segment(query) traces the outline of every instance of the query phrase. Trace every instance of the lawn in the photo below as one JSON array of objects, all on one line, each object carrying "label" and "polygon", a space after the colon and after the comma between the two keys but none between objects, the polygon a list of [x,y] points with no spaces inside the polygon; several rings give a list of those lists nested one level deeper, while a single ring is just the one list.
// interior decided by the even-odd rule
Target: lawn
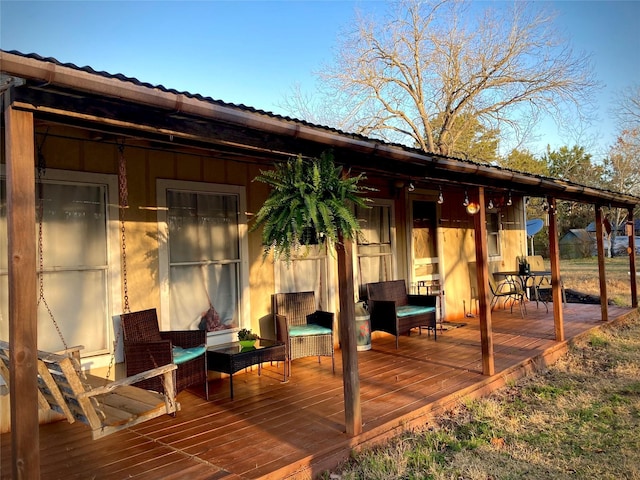
[{"label": "lawn", "polygon": [[336,480],[417,479],[452,480],[572,479],[640,479],[640,380],[640,313],[630,318],[604,327],[596,333],[575,342],[571,347],[569,353],[546,371],[518,381],[484,399],[468,402],[419,429],[404,434],[380,447],[354,454],[352,459],[332,472],[326,472],[322,478]]},{"label": "lawn", "polygon": [[[597,257],[591,257],[586,259],[560,260],[561,277],[565,288],[572,289],[580,292],[600,296]],[[608,299],[621,306],[631,306],[631,297],[629,267],[629,261],[628,257],[605,258],[605,268]],[[640,278],[637,276],[639,285]],[[546,264],[549,264],[547,259]]]}]

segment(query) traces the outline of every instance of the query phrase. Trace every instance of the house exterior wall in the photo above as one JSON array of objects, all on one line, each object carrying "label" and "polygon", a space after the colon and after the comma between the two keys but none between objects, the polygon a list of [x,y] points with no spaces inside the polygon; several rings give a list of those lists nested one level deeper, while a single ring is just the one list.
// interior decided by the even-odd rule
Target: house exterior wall
[{"label": "house exterior wall", "polygon": [[[268,194],[268,186],[252,180],[271,164],[246,159],[230,160],[193,150],[167,151],[161,146],[138,140],[127,140],[124,147],[128,184],[128,205],[125,216],[126,267],[129,305],[133,311],[156,307],[161,318],[161,290],[159,282],[159,239],[156,185],[158,179],[165,179],[242,186],[246,188],[246,205],[249,218],[259,210]],[[477,313],[477,300],[474,269],[469,266],[475,263],[473,219],[462,206],[463,196],[460,190],[444,190],[445,203],[438,206],[437,236],[441,276],[445,293],[444,300],[445,319],[452,320],[462,318],[467,313]],[[45,133],[40,130],[36,140],[42,147],[47,169],[77,172],[89,172],[117,176],[119,159],[117,139],[96,140],[89,131],[52,125]],[[248,290],[241,293],[249,296],[250,309],[248,317],[252,330],[262,332],[272,327],[270,298],[276,290],[274,266],[270,258],[264,259],[260,232],[248,233]],[[411,234],[409,208],[409,193],[406,188],[399,188],[388,179],[369,177],[366,185],[376,188],[369,197],[393,200],[395,221],[394,277],[410,280],[412,267],[408,264]],[[514,201],[514,207],[502,207],[501,256],[490,261],[491,271],[515,268],[515,257],[526,248],[521,201]],[[1,424],[4,431],[9,427],[8,396],[0,396]],[[92,362],[91,373],[105,376],[110,355],[103,355],[101,361]],[[117,364],[111,375],[118,378],[124,375],[122,364]],[[121,305],[112,307],[112,315],[117,315],[123,310]],[[41,420],[48,421],[52,416],[46,413]],[[337,285],[332,285],[331,290],[337,293]],[[334,302],[337,311],[338,301],[335,295]]]},{"label": "house exterior wall", "polygon": [[[262,183],[251,181],[270,164],[261,165],[250,161],[231,161],[203,155],[201,151],[184,151],[179,153],[164,150],[160,147],[137,141],[135,145],[125,143],[124,153],[127,170],[129,207],[126,211],[126,241],[128,294],[131,309],[160,308],[160,288],[158,282],[158,234],[157,213],[153,208],[156,204],[156,179],[166,179],[246,186],[247,207],[249,215],[258,211],[268,193],[268,187]],[[472,309],[476,310],[476,288],[468,262],[475,262],[473,219],[462,206],[463,190],[445,190],[445,202],[438,206],[438,249],[442,258],[440,267],[444,290],[444,311],[448,319],[461,318]],[[71,128],[55,127],[48,130],[47,138],[42,144],[47,168],[118,175],[118,149],[115,141],[95,141],[90,138],[91,132]],[[263,250],[259,232],[248,234],[249,256],[249,292],[251,310],[249,314],[252,329],[259,330],[269,319],[271,294],[275,291],[274,270],[271,259],[262,259]],[[410,244],[409,191],[388,180],[369,176],[366,184],[376,189],[369,196],[376,198],[391,198],[394,202],[396,248],[394,257],[396,278],[410,279],[411,267],[408,263]],[[489,258],[491,271],[516,269],[515,256],[525,253],[526,241],[523,223],[522,202],[516,198],[512,207],[500,207],[501,223],[501,256]]]},{"label": "house exterior wall", "polygon": [[[250,183],[259,173],[260,166],[250,161],[231,161],[204,156],[197,152],[186,151],[179,153],[165,151],[146,143],[135,141],[135,145],[125,143],[124,154],[126,160],[129,206],[126,210],[125,234],[127,279],[129,303],[133,311],[156,307],[161,318],[160,286],[158,279],[159,266],[158,251],[159,240],[156,204],[156,180],[160,178],[247,186],[246,193],[247,208],[249,212],[257,212],[267,195],[267,188],[258,182]],[[37,143],[42,143],[42,153],[46,161],[46,168],[54,170],[91,172],[117,176],[119,157],[116,141],[96,141],[89,138],[90,132],[64,127],[49,127],[44,142],[41,135],[37,135]],[[249,266],[249,289],[241,294],[250,296],[249,327],[259,332],[266,319],[270,320],[270,297],[274,290],[273,264],[270,259],[263,260],[260,233],[248,234]],[[0,431],[5,432],[10,428],[10,408],[8,395],[0,395]],[[93,357],[88,367],[92,374],[106,376],[110,355],[98,357]],[[117,364],[111,373],[111,377],[119,378],[125,375],[123,364]],[[57,414],[46,412],[40,414],[40,422],[46,422],[57,418]],[[111,315],[119,315],[122,307],[111,307]]]},{"label": "house exterior wall", "polygon": [[[137,140],[125,141],[124,154],[127,170],[129,207],[125,213],[125,231],[128,296],[132,311],[157,307],[160,318],[160,287],[158,281],[159,264],[158,253],[158,220],[156,206],[156,180],[167,179],[245,186],[248,212],[256,212],[266,197],[267,189],[262,183],[252,181],[262,167],[251,161],[231,161],[203,155],[199,152],[185,150],[177,153]],[[41,144],[47,170],[92,172],[117,176],[119,155],[116,139],[98,141],[91,139],[88,131],[57,126],[48,128],[45,140],[40,130],[35,143]],[[251,310],[248,315],[253,329],[259,329],[259,319],[270,311],[270,296],[274,289],[273,265],[269,259],[262,261],[262,249],[259,233],[248,234],[249,291],[241,293],[250,297]],[[115,315],[121,312],[116,306],[111,312]]]},{"label": "house exterior wall", "polygon": [[[441,269],[444,282],[444,307],[446,321],[460,319],[469,314],[478,315],[478,294],[475,263],[475,233],[473,223],[473,217],[468,214],[462,204],[464,197],[461,193],[450,192],[445,194],[445,200],[441,210],[439,237],[441,245]],[[489,257],[489,272],[517,270],[516,257],[526,253],[526,235],[524,227],[523,203],[521,199],[514,197],[512,206],[501,205],[497,210],[500,216],[500,255]]]}]

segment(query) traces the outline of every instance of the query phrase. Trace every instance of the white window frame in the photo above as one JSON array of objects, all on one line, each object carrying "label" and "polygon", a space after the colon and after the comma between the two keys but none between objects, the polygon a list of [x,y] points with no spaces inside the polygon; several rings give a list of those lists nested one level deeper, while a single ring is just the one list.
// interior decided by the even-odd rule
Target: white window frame
[{"label": "white window frame", "polygon": [[[492,212],[486,211],[486,215],[487,219],[486,223],[487,237],[487,244],[489,247],[489,240],[492,236],[496,236],[496,244],[499,252],[493,254],[488,252],[488,256],[491,261],[498,261],[502,259],[503,252],[502,239],[502,231],[501,212],[498,210]],[[490,215],[497,215],[497,230],[495,231],[490,230],[489,227],[490,223],[489,218]]]},{"label": "white window frame", "polygon": [[[163,179],[157,179],[156,184],[157,191],[158,221],[159,238],[168,238],[169,232],[167,217],[168,208],[166,199],[168,190],[179,190],[193,193],[238,195],[238,225],[240,262],[239,263],[239,298],[238,311],[239,328],[251,328],[250,315],[249,274],[249,264],[248,231],[246,209],[246,187],[223,184]],[[168,243],[170,239],[166,242],[159,242],[159,253],[160,309],[159,320],[162,330],[170,330],[170,317],[169,252]],[[212,345],[235,341],[237,329],[230,329],[220,332],[209,332],[208,337],[208,344]]]},{"label": "white window frame", "polygon": [[[43,181],[60,184],[83,185],[97,185],[106,187],[106,204],[107,263],[105,267],[107,283],[106,288],[106,293],[107,316],[105,320],[107,352],[98,352],[92,355],[83,354],[83,368],[101,368],[106,367],[110,364],[115,336],[114,331],[115,325],[114,316],[118,316],[122,310],[121,285],[122,280],[121,275],[120,236],[118,180],[116,175],[55,169],[47,168],[43,177]],[[0,175],[6,178],[5,165],[0,165]],[[1,274],[8,274],[4,270]]]},{"label": "white window frame", "polygon": [[409,214],[407,222],[407,233],[406,231],[408,249],[407,250],[407,256],[410,285],[406,285],[412,293],[417,281],[415,273],[416,265],[416,261],[414,252],[415,248],[413,230],[414,206],[414,201],[436,204],[435,213],[434,233],[436,245],[436,257],[424,258],[422,265],[429,265],[438,264],[437,272],[428,275],[428,281],[440,283],[440,288],[443,288],[442,266],[443,250],[443,240],[441,237],[441,230],[439,226],[440,211],[436,202],[420,196],[411,196],[408,202]]},{"label": "white window frame", "polygon": [[[397,252],[396,229],[395,212],[395,204],[393,200],[389,199],[373,199],[368,205],[372,207],[389,207],[390,219],[389,218],[390,237],[390,253],[387,255],[380,254],[374,256],[391,256],[391,266],[390,279],[394,280],[398,278],[397,273],[397,262],[396,258]],[[355,295],[358,296],[359,285],[361,284],[361,274],[359,264],[359,259],[367,256],[360,254],[358,241],[355,241],[353,246],[354,252],[353,258],[354,284]]]}]

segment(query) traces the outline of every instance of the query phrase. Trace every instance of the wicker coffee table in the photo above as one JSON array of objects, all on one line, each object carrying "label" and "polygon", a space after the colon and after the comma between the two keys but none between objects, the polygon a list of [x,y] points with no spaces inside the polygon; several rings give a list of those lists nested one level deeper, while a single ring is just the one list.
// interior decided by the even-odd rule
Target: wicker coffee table
[{"label": "wicker coffee table", "polygon": [[[230,374],[230,396],[233,400],[233,374],[240,370],[253,365],[258,365],[258,374],[260,375],[262,363],[272,361],[286,361],[286,353],[284,343],[261,339],[255,343],[254,347],[247,347],[243,348],[238,342],[229,343],[221,345],[208,347],[207,352],[207,361],[209,370]],[[286,381],[286,364],[284,365],[283,381]]]}]

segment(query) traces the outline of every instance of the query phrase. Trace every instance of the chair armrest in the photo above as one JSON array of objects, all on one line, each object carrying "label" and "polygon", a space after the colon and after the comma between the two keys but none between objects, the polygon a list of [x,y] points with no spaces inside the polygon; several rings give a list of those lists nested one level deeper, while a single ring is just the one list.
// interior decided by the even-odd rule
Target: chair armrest
[{"label": "chair armrest", "polygon": [[396,302],[389,300],[369,300],[369,310],[371,319],[382,317],[390,317],[395,319],[396,315]]},{"label": "chair armrest", "polygon": [[201,346],[206,344],[206,330],[182,330],[180,331],[168,331],[160,332],[160,335],[163,340],[170,340],[172,344],[184,348],[189,348]]},{"label": "chair armrest", "polygon": [[408,304],[411,305],[421,306],[434,307],[436,306],[436,302],[437,296],[433,295],[416,295],[410,294],[407,296],[408,300]]},{"label": "chair armrest", "polygon": [[276,341],[284,343],[288,346],[289,338],[289,332],[287,320],[286,316],[281,314],[275,314],[275,325]]},{"label": "chair armrest", "polygon": [[177,369],[177,365],[170,363],[170,364],[142,372],[138,374],[121,379],[116,381],[110,382],[103,386],[94,388],[88,391],[84,392],[78,394],[78,397],[90,397],[103,394],[108,393],[122,386],[131,385],[140,381],[159,376],[172,375],[172,371]]},{"label": "chair armrest", "polygon": [[506,280],[496,285],[496,290],[495,294],[500,295],[506,295],[516,293],[520,288],[512,281],[508,281]]},{"label": "chair armrest", "polygon": [[124,345],[125,358],[128,375],[132,374],[136,374],[162,366],[173,363],[172,350],[172,345],[170,341],[164,340],[165,341],[152,342],[128,343]]},{"label": "chair armrest", "polygon": [[80,351],[86,348],[82,345],[75,345],[77,346],[66,347],[68,348],[55,352],[56,355],[69,356],[73,358],[78,362],[82,361],[81,360]]},{"label": "chair armrest", "polygon": [[333,330],[333,322],[334,314],[330,312],[321,311],[318,311],[306,316],[308,324],[313,324],[321,326],[328,329]]}]

